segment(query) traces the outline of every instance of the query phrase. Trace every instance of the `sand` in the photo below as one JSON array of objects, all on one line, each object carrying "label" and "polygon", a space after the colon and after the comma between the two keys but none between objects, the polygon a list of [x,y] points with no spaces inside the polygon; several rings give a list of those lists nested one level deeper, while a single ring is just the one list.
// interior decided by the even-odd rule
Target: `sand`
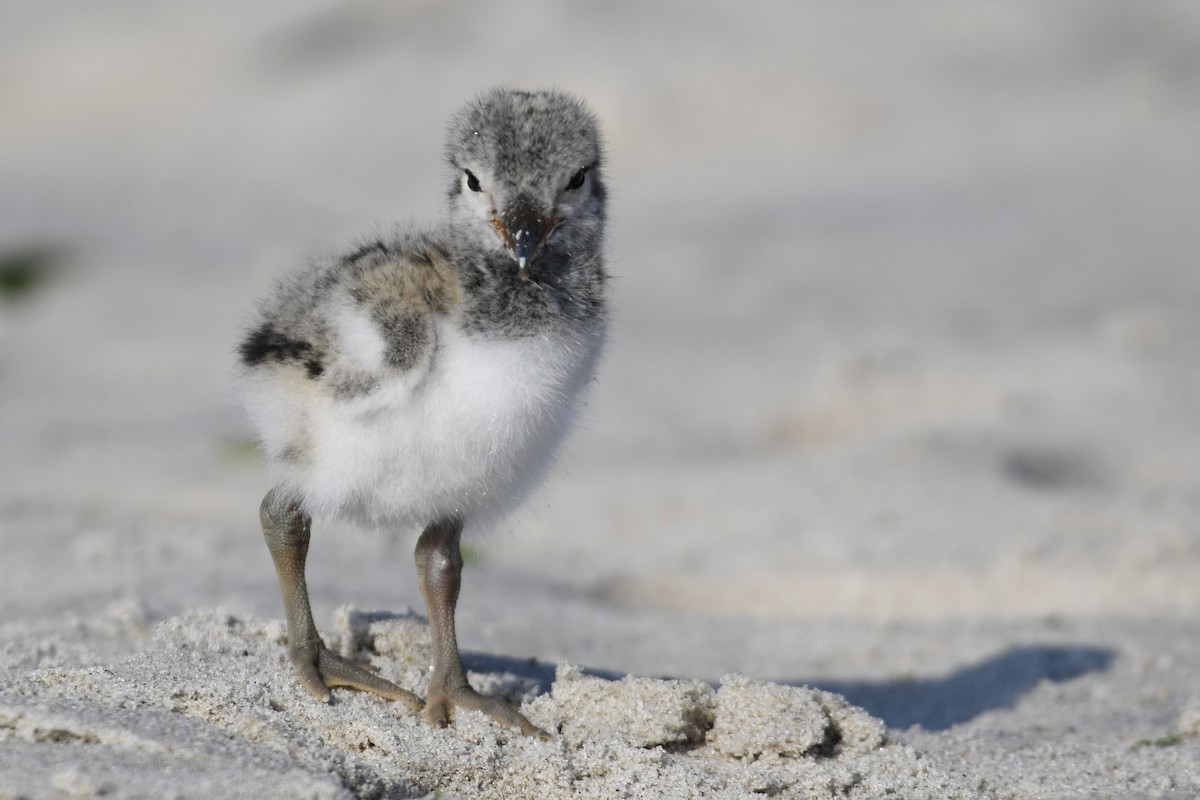
[{"label": "sand", "polygon": [[[1200,796],[1200,272],[1194,215],[1200,204],[1200,15],[1191,3],[846,4],[841,2],[517,4],[291,2],[109,5],[0,1],[0,797],[906,797],[1059,798]],[[440,214],[442,125],[465,96],[494,83],[560,86],[587,98],[607,127],[612,200],[613,339],[577,431],[549,485],[499,530],[469,532],[459,631],[473,683],[517,700],[554,741],[524,740],[468,712],[440,732],[381,700],[341,690],[324,706],[299,689],[286,661],[278,590],[255,517],[266,476],[228,392],[231,354],[255,301],[281,271],[381,226]],[[318,523],[309,568],[316,622],[330,641],[420,694],[429,658],[408,531],[364,532]]]},{"label": "sand", "polygon": [[[407,711],[360,694],[339,691],[334,702],[320,705],[297,692],[291,667],[281,655],[285,629],[279,623],[242,619],[224,611],[199,611],[159,624],[134,656],[103,666],[48,667],[29,672],[0,700],[0,727],[5,735],[2,790],[17,796],[35,796],[53,790],[69,795],[337,797],[418,796],[592,798],[644,796],[737,798],[761,794],[783,797],[885,797],[897,791],[930,796],[976,797],[964,782],[941,773],[911,748],[888,741],[883,723],[831,693],[727,676],[716,690],[705,682],[626,677],[617,681],[588,675],[570,664],[559,664],[549,691],[527,673],[474,674],[475,684],[523,703],[529,718],[556,736],[548,743],[507,731],[475,712],[459,712],[452,728],[436,731]],[[407,686],[419,689],[430,649],[427,624],[412,615],[365,614],[342,608],[336,646]],[[134,612],[117,609],[107,618],[114,628],[140,627]],[[68,644],[34,635],[42,653]],[[95,628],[87,637],[113,633]]]}]

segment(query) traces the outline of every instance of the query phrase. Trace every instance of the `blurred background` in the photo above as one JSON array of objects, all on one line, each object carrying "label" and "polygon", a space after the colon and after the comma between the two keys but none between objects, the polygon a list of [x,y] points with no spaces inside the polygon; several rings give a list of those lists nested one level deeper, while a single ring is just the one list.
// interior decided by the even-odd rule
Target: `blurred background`
[{"label": "blurred background", "polygon": [[[629,669],[688,671],[687,665],[639,662],[637,636],[654,637],[656,622],[615,641],[585,626],[599,619],[917,620],[1108,615],[1193,617],[1200,608],[1200,146],[1200,6],[1190,2],[715,2],[327,2],[3,2],[0,21],[0,620],[31,620],[134,601],[156,617],[203,605],[278,618],[282,607],[256,518],[266,476],[228,389],[233,350],[257,300],[281,273],[396,220],[431,220],[443,213],[443,126],[462,101],[492,84],[564,88],[586,99],[607,127],[615,327],[601,375],[553,481],[503,529],[470,541],[461,626],[465,645]],[[396,610],[418,602],[409,531],[383,537],[325,526],[315,532],[310,577],[318,624],[340,603]]]}]

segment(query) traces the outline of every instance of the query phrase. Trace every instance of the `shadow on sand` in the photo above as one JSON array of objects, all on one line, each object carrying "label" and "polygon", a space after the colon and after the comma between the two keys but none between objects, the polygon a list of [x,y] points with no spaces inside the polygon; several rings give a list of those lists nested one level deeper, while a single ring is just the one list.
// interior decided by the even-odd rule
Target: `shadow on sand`
[{"label": "shadow on sand", "polygon": [[[1011,708],[1027,693],[1043,682],[1062,683],[1109,668],[1116,655],[1112,649],[1089,646],[1028,645],[1011,648],[976,664],[963,667],[943,677],[931,678],[900,678],[887,681],[844,681],[820,679],[782,680],[777,683],[799,686],[805,685],[837,693],[884,721],[889,728],[902,729],[915,725],[931,731],[944,730],[995,709]],[[472,671],[511,674],[536,685],[538,693],[548,692],[554,679],[555,665],[530,659],[521,659],[476,652],[464,652],[464,665]],[[608,680],[619,680],[625,673],[600,669],[583,669],[584,673]]]},{"label": "shadow on sand", "polygon": [[[539,695],[551,691],[557,668],[555,664],[531,659],[522,659],[474,651],[463,651],[461,654],[464,667],[469,671],[485,673],[508,673],[532,685],[536,683],[536,690]],[[580,666],[579,669],[583,674],[611,681],[617,681],[629,674],[618,671]]]},{"label": "shadow on sand", "polygon": [[841,694],[851,702],[885,721],[888,727],[901,729],[916,725],[931,731],[940,731],[970,720],[988,711],[1013,707],[1022,696],[1043,682],[1062,683],[1090,673],[1108,670],[1116,654],[1111,649],[1088,646],[1063,646],[1029,645],[1013,647],[976,664],[965,666],[943,677],[929,678],[895,679],[887,682],[823,680],[785,682],[793,685],[805,684]]}]

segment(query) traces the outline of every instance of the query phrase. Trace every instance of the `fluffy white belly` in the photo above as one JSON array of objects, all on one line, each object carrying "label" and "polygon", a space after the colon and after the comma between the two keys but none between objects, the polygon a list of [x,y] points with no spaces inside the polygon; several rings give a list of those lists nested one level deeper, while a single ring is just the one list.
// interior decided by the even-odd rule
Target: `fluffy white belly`
[{"label": "fluffy white belly", "polygon": [[437,331],[438,347],[426,368],[388,378],[367,396],[347,401],[319,395],[308,417],[309,457],[291,467],[283,466],[281,481],[298,491],[311,515],[349,517],[368,524],[423,526],[434,520],[453,515],[470,521],[510,511],[541,480],[567,428],[578,397],[593,371],[602,338],[598,333],[585,340],[541,337],[494,341],[473,338],[444,323]]}]

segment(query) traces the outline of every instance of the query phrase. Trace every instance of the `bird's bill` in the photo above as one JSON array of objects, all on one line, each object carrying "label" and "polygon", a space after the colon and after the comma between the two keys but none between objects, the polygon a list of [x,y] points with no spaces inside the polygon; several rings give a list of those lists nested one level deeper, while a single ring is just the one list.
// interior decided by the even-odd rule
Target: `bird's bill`
[{"label": "bird's bill", "polygon": [[554,226],[554,221],[540,212],[533,202],[523,196],[519,196],[509,209],[499,218],[492,220],[492,224],[497,230],[518,266],[518,276],[523,281],[529,280],[528,266]]}]

